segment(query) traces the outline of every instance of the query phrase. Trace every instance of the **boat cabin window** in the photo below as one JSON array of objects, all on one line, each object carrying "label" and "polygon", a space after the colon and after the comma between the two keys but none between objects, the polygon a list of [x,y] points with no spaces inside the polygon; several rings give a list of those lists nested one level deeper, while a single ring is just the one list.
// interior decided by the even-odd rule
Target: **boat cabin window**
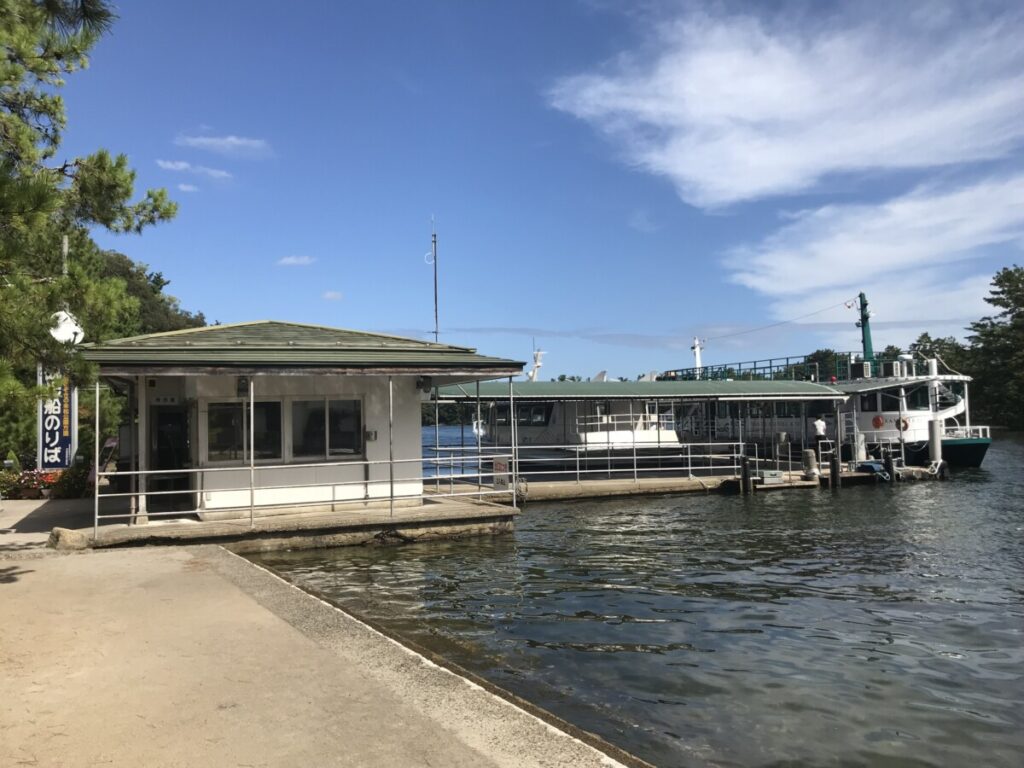
[{"label": "boat cabin window", "polygon": [[878,404],[878,397],[876,392],[862,393],[859,399],[859,409],[861,413],[867,413],[879,411]]},{"label": "boat cabin window", "polygon": [[906,392],[907,410],[930,410],[930,399],[928,387],[924,386],[920,386]]},{"label": "boat cabin window", "polygon": [[894,391],[884,391],[879,394],[881,409],[883,411],[896,411],[900,410],[900,406],[898,392]]},{"label": "boat cabin window", "polygon": [[[547,404],[516,405],[517,426],[543,427],[548,425],[553,409],[553,404]],[[509,422],[508,416],[509,412],[508,405],[497,405],[494,410],[494,423],[498,426],[507,426]]]}]

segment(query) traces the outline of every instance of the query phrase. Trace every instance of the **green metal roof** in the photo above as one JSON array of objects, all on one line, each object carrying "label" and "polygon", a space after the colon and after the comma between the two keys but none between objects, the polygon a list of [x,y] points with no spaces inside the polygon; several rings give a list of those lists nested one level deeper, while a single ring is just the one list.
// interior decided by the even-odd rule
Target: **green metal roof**
[{"label": "green metal roof", "polygon": [[105,367],[123,368],[180,367],[189,368],[228,367],[401,369],[413,372],[419,370],[481,370],[498,375],[521,372],[524,362],[478,355],[475,349],[375,333],[279,321],[257,321],[144,335],[81,345],[81,351],[85,359]]},{"label": "green metal roof", "polygon": [[[805,400],[812,399],[844,400],[846,395],[833,388],[818,383],[786,380],[750,381],[701,380],[697,381],[608,382],[513,382],[513,396],[517,399],[551,400],[672,399],[710,400],[723,399]],[[439,389],[439,397],[446,399],[476,399],[476,385],[454,385]],[[487,382],[480,385],[480,398],[490,400],[507,399],[509,395],[508,382]]]}]

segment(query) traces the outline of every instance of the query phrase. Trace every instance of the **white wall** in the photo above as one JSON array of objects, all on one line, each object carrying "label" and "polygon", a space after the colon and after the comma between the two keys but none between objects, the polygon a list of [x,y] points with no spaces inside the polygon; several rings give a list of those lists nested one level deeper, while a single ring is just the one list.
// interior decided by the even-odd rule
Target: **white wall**
[{"label": "white wall", "polygon": [[[283,457],[256,463],[255,480],[255,505],[278,506],[302,503],[329,503],[336,500],[368,499],[387,499],[390,495],[388,463],[366,466],[362,460],[387,462],[389,458],[388,429],[388,378],[373,376],[254,376],[255,400],[282,400]],[[291,410],[289,401],[322,397],[362,400],[363,431],[377,432],[376,440],[366,440],[366,457],[332,458],[332,462],[344,461],[342,465],[266,468],[267,464],[312,463],[308,458],[292,459]],[[248,464],[209,462],[207,458],[207,419],[209,402],[249,402],[246,396],[238,396],[237,377],[231,376],[187,377],[186,394],[195,401],[197,410],[197,464],[201,467],[239,467],[235,469],[204,472],[201,478],[200,506],[207,509],[247,507],[250,501]],[[395,496],[419,496],[422,492],[421,410],[414,376],[395,376],[394,380],[394,459],[411,461],[395,465]],[[279,488],[262,488],[258,486],[286,486]]]}]

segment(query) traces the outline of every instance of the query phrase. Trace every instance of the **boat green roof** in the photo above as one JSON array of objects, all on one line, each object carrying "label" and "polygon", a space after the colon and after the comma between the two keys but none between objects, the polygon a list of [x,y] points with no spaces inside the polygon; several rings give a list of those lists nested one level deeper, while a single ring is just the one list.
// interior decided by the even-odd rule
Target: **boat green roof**
[{"label": "boat green roof", "polygon": [[100,365],[104,372],[121,371],[136,373],[160,369],[248,369],[323,369],[385,373],[450,374],[457,372],[502,376],[518,374],[524,366],[523,362],[479,355],[475,349],[376,333],[280,321],[257,321],[150,334],[81,345],[83,358]]},{"label": "boat green roof", "polygon": [[[784,380],[749,381],[707,380],[687,381],[528,382],[513,382],[513,395],[515,399],[544,400],[595,400],[634,399],[747,400],[844,400],[846,395],[829,386],[811,382]],[[439,398],[453,400],[476,399],[476,386],[471,384],[448,386],[440,389]],[[490,400],[508,399],[510,385],[506,382],[487,382],[480,385],[480,398]]]}]

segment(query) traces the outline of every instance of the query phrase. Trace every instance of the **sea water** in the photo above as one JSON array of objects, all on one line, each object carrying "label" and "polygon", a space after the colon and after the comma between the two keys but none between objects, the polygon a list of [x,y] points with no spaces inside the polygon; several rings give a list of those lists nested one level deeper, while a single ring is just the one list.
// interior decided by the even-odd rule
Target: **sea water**
[{"label": "sea water", "polygon": [[[340,604],[655,764],[667,766],[868,765],[947,766],[1021,766],[1024,756],[1024,437],[999,435],[982,469],[957,471],[951,481],[828,490],[792,490],[748,497],[707,495],[527,504],[512,535],[386,548],[354,548],[267,554],[258,559],[297,584],[314,588]],[[459,428],[441,428],[443,444],[462,440]]]}]

